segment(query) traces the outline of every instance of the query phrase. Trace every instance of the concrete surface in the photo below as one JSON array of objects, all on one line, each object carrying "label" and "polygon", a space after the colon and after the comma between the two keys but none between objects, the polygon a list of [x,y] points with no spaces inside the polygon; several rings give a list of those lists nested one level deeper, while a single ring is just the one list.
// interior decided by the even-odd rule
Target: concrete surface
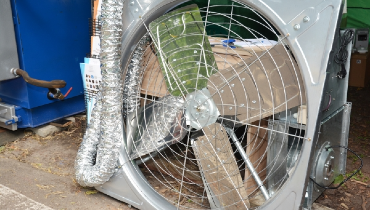
[{"label": "concrete surface", "polygon": [[0,146],[2,146],[8,143],[15,141],[15,140],[23,137],[24,135],[24,129],[20,129],[16,131],[13,131],[3,128],[0,127]]},{"label": "concrete surface", "polygon": [[24,210],[26,209],[47,210],[52,210],[51,208],[46,206],[31,199],[15,191],[0,184],[0,209]]}]

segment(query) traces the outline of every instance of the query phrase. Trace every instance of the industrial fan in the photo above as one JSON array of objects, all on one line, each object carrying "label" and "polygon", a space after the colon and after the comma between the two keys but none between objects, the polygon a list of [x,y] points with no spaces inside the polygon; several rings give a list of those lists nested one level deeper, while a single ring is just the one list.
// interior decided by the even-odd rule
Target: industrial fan
[{"label": "industrial fan", "polygon": [[[345,147],[347,142],[350,107],[342,93],[347,88],[346,78],[337,76],[340,65],[332,62],[334,53],[329,54],[329,50],[336,51],[340,43],[337,25],[340,15],[341,1],[308,1],[304,2],[263,0],[232,1],[228,0],[188,1],[114,1],[103,1],[102,8],[101,58],[103,79],[97,103],[76,160],[76,178],[81,185],[95,186],[98,190],[141,209],[289,209],[310,208],[314,199],[345,169],[345,149],[336,150],[329,147],[338,141],[330,139],[336,135],[331,133],[329,138],[319,137],[318,132],[334,128],[331,122],[339,122],[339,143]],[[325,91],[335,82],[337,91]]]}]

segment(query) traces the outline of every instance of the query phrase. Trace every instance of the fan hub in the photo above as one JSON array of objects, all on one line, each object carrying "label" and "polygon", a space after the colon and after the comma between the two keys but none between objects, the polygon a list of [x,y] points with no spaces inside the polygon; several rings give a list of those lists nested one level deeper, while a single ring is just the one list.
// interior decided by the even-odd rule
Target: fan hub
[{"label": "fan hub", "polygon": [[187,125],[189,125],[195,129],[200,129],[211,124],[215,123],[217,119],[220,114],[208,90],[209,89],[202,89],[189,94],[186,97],[186,102],[187,104],[185,116]]}]

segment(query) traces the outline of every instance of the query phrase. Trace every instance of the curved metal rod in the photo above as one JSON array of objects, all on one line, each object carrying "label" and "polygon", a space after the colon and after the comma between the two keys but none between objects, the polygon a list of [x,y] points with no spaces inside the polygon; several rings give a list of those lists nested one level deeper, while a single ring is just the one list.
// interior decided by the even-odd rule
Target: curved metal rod
[{"label": "curved metal rod", "polygon": [[18,75],[23,77],[26,82],[32,85],[39,86],[37,87],[52,88],[62,88],[66,86],[66,82],[63,80],[57,80],[47,81],[31,78],[27,72],[21,69],[14,68],[10,70],[14,75]]}]

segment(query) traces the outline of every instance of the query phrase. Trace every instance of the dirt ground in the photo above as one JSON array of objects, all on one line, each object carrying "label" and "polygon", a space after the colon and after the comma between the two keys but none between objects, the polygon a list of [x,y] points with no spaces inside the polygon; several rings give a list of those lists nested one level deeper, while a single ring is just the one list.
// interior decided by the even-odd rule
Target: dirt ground
[{"label": "dirt ground", "polygon": [[[84,117],[76,117],[76,123],[71,126],[66,130],[45,138],[41,138],[35,135],[30,131],[25,131],[25,136],[0,148],[0,183],[19,192],[36,201],[55,209],[109,209],[113,210],[126,209],[130,209],[126,204],[116,200],[96,191],[92,188],[84,188],[78,185],[74,179],[74,162],[76,154],[84,132]],[[327,190],[319,198],[316,202],[334,209],[370,209],[370,152],[369,148],[370,140],[370,89],[366,88],[361,89],[355,88],[350,88],[348,94],[348,101],[353,103],[349,141],[349,147],[360,155],[363,159],[364,165],[360,173],[347,182],[337,190]],[[348,152],[347,163],[347,174],[351,173],[360,165],[360,161],[352,154]],[[157,190],[167,197],[173,197],[174,201],[178,199],[177,193],[172,195],[171,190]],[[154,188],[160,188],[160,183],[154,183],[154,179],[152,184]],[[189,201],[184,199],[180,203]],[[150,172],[143,170],[144,174]],[[200,199],[198,203],[204,203]]]},{"label": "dirt ground", "polygon": [[[349,139],[349,148],[356,152],[363,160],[363,167],[360,172],[348,181],[337,190],[327,190],[320,196],[316,202],[335,209],[340,209],[363,210],[370,209],[370,133],[370,88],[361,88],[349,87],[348,96],[348,101],[352,103],[351,121]],[[346,174],[349,175],[360,166],[360,160],[348,151],[347,160],[347,167]]]},{"label": "dirt ground", "polygon": [[[83,135],[83,130],[81,124],[85,122],[82,118],[76,117],[76,123],[64,131],[45,138],[41,138],[30,131],[25,131],[24,137],[4,146],[0,147],[0,184],[4,185],[36,201],[52,208],[61,210],[66,209],[96,209],[119,210],[130,209],[127,205],[101,193],[98,192],[92,188],[84,188],[77,184],[74,179],[74,160]],[[8,209],[6,206],[1,209]]]}]

